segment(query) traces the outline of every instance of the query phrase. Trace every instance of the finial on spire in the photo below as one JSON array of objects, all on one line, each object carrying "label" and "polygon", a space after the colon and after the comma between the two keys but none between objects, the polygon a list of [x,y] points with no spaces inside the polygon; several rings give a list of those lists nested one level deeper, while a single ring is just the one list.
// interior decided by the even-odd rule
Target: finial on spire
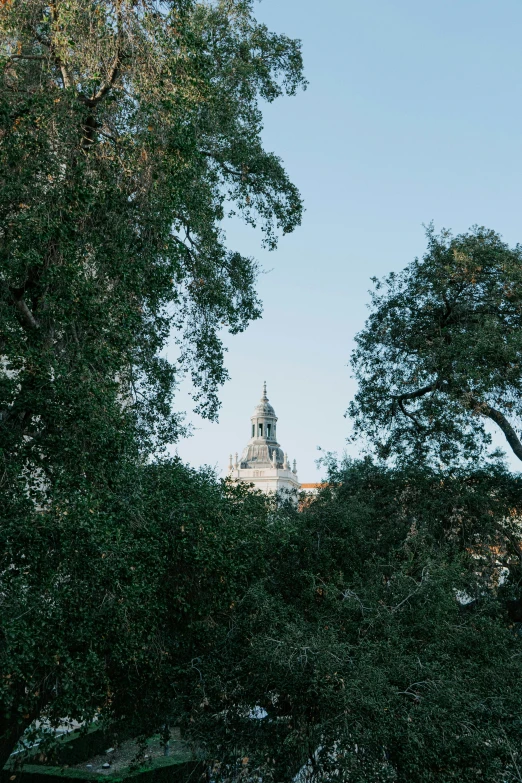
[{"label": "finial on spire", "polygon": [[233,469],[233,458],[232,454],[230,454],[229,459],[229,470],[232,471]]},{"label": "finial on spire", "polygon": [[269,399],[267,397],[266,385],[266,381],[264,381],[263,386],[263,395],[262,399],[265,400]]},{"label": "finial on spire", "polygon": [[293,473],[296,474],[297,474],[296,460],[294,458],[293,463]]},{"label": "finial on spire", "polygon": [[235,468],[237,469],[239,467],[238,454],[236,451],[235,458]]},{"label": "finial on spire", "polygon": [[284,455],[283,469],[287,470],[289,468],[288,461],[288,455],[286,452]]}]

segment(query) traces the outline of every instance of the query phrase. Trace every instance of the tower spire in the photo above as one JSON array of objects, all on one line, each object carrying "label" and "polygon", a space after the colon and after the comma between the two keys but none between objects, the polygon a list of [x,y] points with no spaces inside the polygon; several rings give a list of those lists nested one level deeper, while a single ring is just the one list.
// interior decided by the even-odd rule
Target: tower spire
[{"label": "tower spire", "polygon": [[263,391],[262,400],[264,401],[268,401],[266,387],[266,381],[264,381],[263,386]]}]

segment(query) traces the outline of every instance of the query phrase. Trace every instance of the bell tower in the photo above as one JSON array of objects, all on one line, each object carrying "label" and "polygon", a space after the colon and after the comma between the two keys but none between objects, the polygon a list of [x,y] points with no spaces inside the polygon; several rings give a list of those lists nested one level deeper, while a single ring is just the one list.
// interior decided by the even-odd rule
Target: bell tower
[{"label": "bell tower", "polygon": [[266,382],[264,382],[263,389],[263,394],[260,401],[251,417],[251,441],[255,441],[259,443],[265,443],[273,447],[278,446],[276,436],[276,431],[277,417],[273,408],[269,403],[266,392]]},{"label": "bell tower", "polygon": [[256,488],[268,493],[273,492],[290,492],[296,494],[300,488],[295,460],[291,469],[288,459],[288,455],[283,452],[277,440],[277,417],[273,407],[268,400],[265,381],[262,396],[251,417],[250,434],[250,439],[239,460],[236,452],[235,462],[230,454],[229,475],[236,480],[253,484]]}]

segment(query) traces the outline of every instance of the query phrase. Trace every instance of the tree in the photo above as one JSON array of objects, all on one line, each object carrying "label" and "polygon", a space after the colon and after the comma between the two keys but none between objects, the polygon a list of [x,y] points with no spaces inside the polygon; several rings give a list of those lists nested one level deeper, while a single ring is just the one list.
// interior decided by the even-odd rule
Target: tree
[{"label": "tree", "polygon": [[[153,683],[164,651],[162,629],[172,617],[178,632],[171,629],[172,680],[184,694],[181,673],[206,643],[198,612],[213,616],[205,592],[200,609],[198,586],[206,567],[219,584],[222,573],[206,561],[205,497],[214,503],[213,530],[236,506],[221,510],[220,491],[179,468],[172,475],[169,497],[160,494],[151,460],[183,430],[171,404],[178,377],[190,371],[200,413],[213,418],[218,410],[217,388],[226,379],[220,331],[240,332],[262,312],[255,290],[256,263],[226,246],[222,220],[235,211],[250,224],[260,224],[269,249],[301,222],[302,202],[277,156],[261,146],[262,104],[304,86],[299,42],[270,32],[253,17],[251,0],[155,2],[147,0],[11,0],[0,3],[0,575],[1,617],[0,766],[23,731],[38,717],[92,719],[94,711],[139,723],[139,705],[159,692]],[[180,353],[171,364],[160,355],[171,335]],[[157,725],[161,698],[156,712],[147,701],[148,729]],[[172,556],[171,549],[190,551],[191,564]],[[184,486],[197,497],[187,511]],[[195,531],[184,550],[182,528]],[[171,611],[177,595],[183,598],[179,611]]]},{"label": "tree", "polygon": [[[213,418],[218,408],[216,390],[226,377],[220,331],[239,332],[262,311],[255,292],[256,265],[252,260],[227,249],[221,223],[234,209],[253,225],[260,220],[268,247],[275,248],[278,231],[291,232],[301,219],[301,199],[276,156],[262,149],[260,100],[271,101],[304,85],[299,42],[273,34],[253,18],[250,0],[196,3],[191,0],[159,4],[145,0],[10,1],[1,5],[0,181],[0,354],[3,358],[0,395],[3,453],[24,452],[24,461],[46,474],[63,463],[87,466],[111,461],[124,417],[136,423],[145,449],[174,439],[181,426],[170,405],[177,376],[185,369],[191,370],[199,412]],[[158,357],[170,333],[180,346],[175,364]],[[122,412],[122,398],[133,403]]]},{"label": "tree", "polygon": [[253,580],[261,578],[267,542],[272,540],[266,498],[215,480],[211,473],[191,470],[176,460],[144,466],[119,461],[109,489],[86,485],[73,492],[69,486],[53,491],[53,507],[38,512],[22,494],[7,497],[7,508],[3,507],[0,529],[1,617],[0,638],[0,769],[23,733],[27,744],[41,735],[41,724],[52,728],[72,719],[88,725],[95,719],[118,736],[149,736],[179,722],[192,708],[191,700],[200,682],[200,659],[212,656],[226,638],[233,609]]},{"label": "tree", "polygon": [[439,237],[429,228],[427,252],[421,261],[417,259],[402,272],[375,282],[371,313],[364,330],[358,334],[351,362],[360,387],[349,409],[357,434],[366,434],[381,456],[415,460],[429,458],[447,463],[463,458],[473,461],[491,439],[484,424],[491,423],[503,433],[513,453],[522,461],[522,443],[519,436],[522,402],[522,247],[509,248],[495,232],[477,227],[467,233],[455,237],[445,230]]},{"label": "tree", "polygon": [[221,651],[200,663],[204,681],[195,683],[202,695],[184,721],[187,729],[216,764],[213,775],[222,780],[257,777],[276,781],[289,780],[303,764],[312,780],[385,781],[412,783],[518,780],[522,731],[518,710],[522,695],[520,672],[520,625],[508,615],[515,597],[520,601],[521,558],[512,536],[521,526],[513,511],[522,502],[520,478],[501,469],[440,471],[417,467],[386,469],[366,461],[331,466],[330,486],[299,513],[288,508],[279,517],[278,550],[265,560],[265,573],[251,585],[232,616],[232,626]]}]

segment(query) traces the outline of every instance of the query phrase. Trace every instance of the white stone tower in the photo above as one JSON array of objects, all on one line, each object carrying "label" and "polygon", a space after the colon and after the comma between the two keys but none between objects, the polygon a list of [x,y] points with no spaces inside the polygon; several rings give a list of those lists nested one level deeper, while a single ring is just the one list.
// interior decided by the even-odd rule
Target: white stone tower
[{"label": "white stone tower", "polygon": [[291,468],[287,454],[283,452],[277,441],[276,432],[277,417],[274,410],[267,397],[265,381],[263,389],[263,394],[251,417],[251,439],[243,451],[239,461],[237,452],[234,461],[230,454],[229,475],[232,479],[253,484],[264,493],[281,492],[294,494],[300,490],[295,459]]}]

